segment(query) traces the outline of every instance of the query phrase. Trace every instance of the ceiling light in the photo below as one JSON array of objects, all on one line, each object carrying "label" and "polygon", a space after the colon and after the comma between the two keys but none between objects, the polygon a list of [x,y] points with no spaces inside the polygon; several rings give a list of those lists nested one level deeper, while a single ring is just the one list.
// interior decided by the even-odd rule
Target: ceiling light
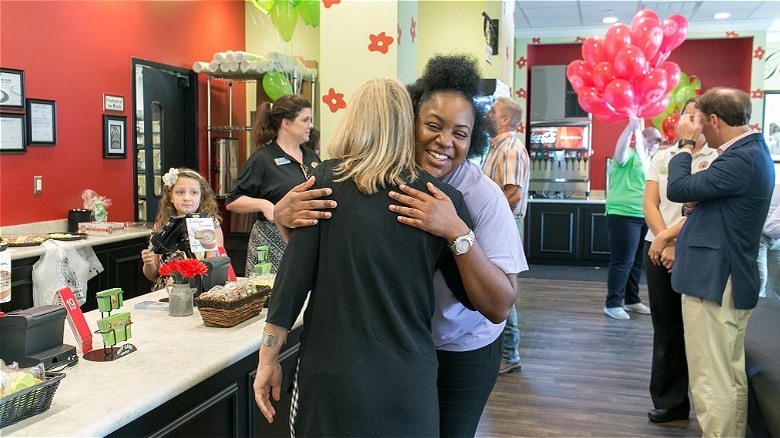
[{"label": "ceiling light", "polygon": [[617,22],[618,20],[618,18],[614,16],[607,16],[602,19],[602,22],[606,24],[612,24]]},{"label": "ceiling light", "polygon": [[731,14],[727,12],[718,12],[720,13],[715,13],[713,16],[714,19],[719,19],[717,20],[725,19],[729,18]]}]

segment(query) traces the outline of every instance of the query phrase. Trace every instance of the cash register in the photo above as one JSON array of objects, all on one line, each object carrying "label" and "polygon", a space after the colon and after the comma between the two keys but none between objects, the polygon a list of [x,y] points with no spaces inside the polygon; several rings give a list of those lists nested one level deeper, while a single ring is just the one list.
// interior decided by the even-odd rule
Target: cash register
[{"label": "cash register", "polygon": [[63,343],[64,325],[67,313],[63,306],[53,305],[45,305],[9,312],[0,317],[0,357],[7,363],[18,362],[20,367],[31,367],[43,362],[46,369],[74,361],[78,358],[75,347]]}]

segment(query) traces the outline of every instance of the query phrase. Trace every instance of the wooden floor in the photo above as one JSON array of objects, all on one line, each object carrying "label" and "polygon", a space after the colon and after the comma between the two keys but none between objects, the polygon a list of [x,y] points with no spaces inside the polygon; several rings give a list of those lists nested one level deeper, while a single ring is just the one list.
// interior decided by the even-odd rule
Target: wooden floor
[{"label": "wooden floor", "polygon": [[[631,321],[620,321],[606,317],[602,312],[606,290],[606,283],[521,278],[517,306],[521,334],[520,347],[522,370],[499,377],[485,410],[477,433],[478,437],[529,437],[552,436],[581,437],[595,436],[604,437],[699,437],[702,433],[692,410],[690,421],[676,421],[664,424],[650,423],[645,413],[653,406],[648,392],[652,346],[652,324],[650,316],[631,314]],[[643,284],[640,296],[647,304],[647,290]]]}]

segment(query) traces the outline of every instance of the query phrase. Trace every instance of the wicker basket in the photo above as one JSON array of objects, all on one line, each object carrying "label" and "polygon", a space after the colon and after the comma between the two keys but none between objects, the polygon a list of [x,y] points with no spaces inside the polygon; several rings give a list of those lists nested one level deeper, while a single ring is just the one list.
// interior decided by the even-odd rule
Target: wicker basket
[{"label": "wicker basket", "polygon": [[38,384],[0,399],[0,428],[5,427],[27,418],[38,414],[48,410],[61,380],[65,377],[65,373],[47,373],[44,382]]},{"label": "wicker basket", "polygon": [[231,327],[259,315],[270,292],[270,287],[265,286],[265,289],[259,288],[258,293],[252,294],[240,299],[233,301],[212,300],[208,299],[196,298],[195,301],[205,325],[209,327]]}]

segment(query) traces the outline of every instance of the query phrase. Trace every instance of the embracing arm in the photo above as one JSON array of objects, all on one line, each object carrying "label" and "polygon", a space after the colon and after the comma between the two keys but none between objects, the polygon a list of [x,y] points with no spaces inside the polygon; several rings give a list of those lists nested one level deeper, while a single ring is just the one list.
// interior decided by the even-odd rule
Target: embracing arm
[{"label": "embracing arm", "polygon": [[226,205],[226,210],[236,213],[245,214],[261,212],[268,221],[274,223],[274,204],[265,199],[259,198],[254,198],[244,195],[242,195]]},{"label": "embracing arm", "polygon": [[315,182],[315,177],[311,176],[307,181],[294,187],[275,205],[273,213],[277,226],[284,240],[288,241],[292,228],[316,225],[320,219],[327,219],[331,217],[331,212],[324,210],[336,208],[337,201],[317,199],[332,194],[331,188],[311,189]]},{"label": "embracing arm", "polygon": [[[516,275],[503,273],[487,256],[479,243],[479,235],[468,252],[454,257],[465,289],[469,299],[476,309],[492,322],[499,323],[505,320],[516,299]],[[469,229],[467,225],[458,215],[450,198],[429,182],[427,187],[433,196],[403,185],[398,188],[405,193],[390,192],[390,197],[405,206],[391,205],[390,210],[399,214],[398,221],[430,233],[444,239],[449,246],[457,236],[467,234]]]}]

